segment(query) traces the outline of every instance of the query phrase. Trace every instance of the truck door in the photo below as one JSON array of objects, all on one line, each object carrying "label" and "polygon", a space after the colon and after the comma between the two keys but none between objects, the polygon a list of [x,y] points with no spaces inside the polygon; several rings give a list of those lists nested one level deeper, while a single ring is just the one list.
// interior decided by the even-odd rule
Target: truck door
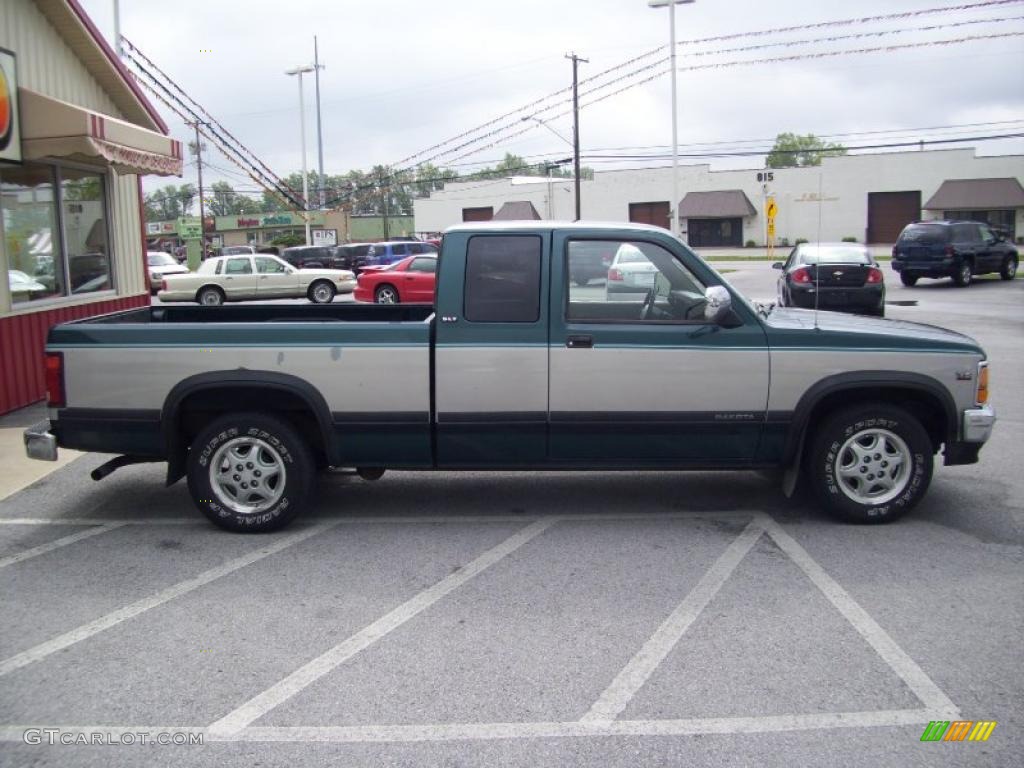
[{"label": "truck door", "polygon": [[446,234],[438,273],[435,352],[435,410],[438,465],[445,467],[512,467],[544,464],[546,458],[548,395],[548,259],[551,232],[514,229],[489,233],[453,232]]},{"label": "truck door", "polygon": [[[722,281],[671,236],[634,231],[585,237],[571,233],[555,233],[552,246],[550,373],[550,459],[554,464],[654,468],[735,460],[739,466],[755,457],[766,413],[769,378],[769,357],[765,335],[755,316],[744,306],[734,306],[738,322],[734,327],[708,324],[704,319],[704,288]],[[615,252],[606,280],[579,285],[565,279],[577,266],[572,262],[592,249],[598,240]]]}]

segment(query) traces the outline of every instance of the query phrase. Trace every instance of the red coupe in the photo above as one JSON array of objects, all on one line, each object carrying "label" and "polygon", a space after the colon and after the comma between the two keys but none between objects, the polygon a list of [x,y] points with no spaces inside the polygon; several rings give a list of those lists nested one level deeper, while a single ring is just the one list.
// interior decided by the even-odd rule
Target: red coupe
[{"label": "red coupe", "polygon": [[436,256],[418,255],[406,258],[391,265],[378,267],[372,266],[364,267],[358,276],[354,297],[356,301],[384,304],[413,303],[426,303],[430,304],[434,302],[437,260]]}]

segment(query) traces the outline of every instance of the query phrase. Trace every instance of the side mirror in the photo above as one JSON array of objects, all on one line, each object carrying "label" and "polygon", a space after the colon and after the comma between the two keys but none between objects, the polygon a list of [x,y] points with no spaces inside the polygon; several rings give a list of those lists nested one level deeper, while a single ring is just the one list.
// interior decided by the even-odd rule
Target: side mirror
[{"label": "side mirror", "polygon": [[776,262],[772,264],[772,269],[777,270],[781,270],[785,267],[784,266],[782,262]]},{"label": "side mirror", "polygon": [[705,318],[709,323],[720,324],[729,313],[731,309],[731,296],[728,290],[723,286],[710,286],[706,289],[705,294],[706,303],[705,308]]}]

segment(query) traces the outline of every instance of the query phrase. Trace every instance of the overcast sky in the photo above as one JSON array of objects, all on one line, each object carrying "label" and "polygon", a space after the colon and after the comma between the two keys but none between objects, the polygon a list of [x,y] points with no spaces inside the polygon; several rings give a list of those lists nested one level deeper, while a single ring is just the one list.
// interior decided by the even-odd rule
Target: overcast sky
[{"label": "overcast sky", "polygon": [[[394,162],[566,86],[571,80],[570,50],[590,60],[581,66],[581,77],[602,71],[668,42],[668,11],[647,8],[646,0],[430,0],[292,0],[285,2],[206,0],[122,0],[122,33],[281,176],[300,168],[297,84],[284,70],[313,60],[313,35],[318,34],[322,64],[321,86],[325,173]],[[678,73],[681,152],[698,143],[765,139],[743,146],[715,146],[727,150],[766,146],[781,131],[841,134],[1000,121],[1019,122],[946,131],[945,135],[1024,133],[1024,37],[1007,37],[946,46]],[[1023,31],[1024,1],[894,21],[699,44],[680,50],[679,66],[823,52]],[[955,0],[863,0],[855,4],[786,0],[699,0],[677,8],[678,40],[953,5]],[[644,147],[670,144],[670,79],[666,75],[582,110],[580,130],[584,153],[622,147]],[[539,125],[524,135],[507,139],[458,162],[494,161],[508,151],[523,155],[568,154],[570,147]],[[902,34],[691,57],[682,53],[895,29]],[[102,31],[112,39],[112,0],[81,0]],[[309,167],[317,166],[312,79],[306,91]],[[1024,139],[978,143],[978,154],[1023,153]],[[850,136],[849,145],[917,139],[918,133]],[[761,158],[708,159],[715,168],[759,167]],[[181,120],[158,104],[176,138],[189,138]],[[551,127],[571,139],[571,117],[552,118]],[[986,19],[1000,20],[920,32],[918,27]],[[230,169],[228,162],[211,149],[209,163]],[[185,180],[195,182],[195,165],[186,168]],[[149,190],[168,181],[150,176]],[[254,184],[218,174],[251,190]],[[597,170],[613,165],[584,160]],[[627,168],[645,163],[625,160]]]}]

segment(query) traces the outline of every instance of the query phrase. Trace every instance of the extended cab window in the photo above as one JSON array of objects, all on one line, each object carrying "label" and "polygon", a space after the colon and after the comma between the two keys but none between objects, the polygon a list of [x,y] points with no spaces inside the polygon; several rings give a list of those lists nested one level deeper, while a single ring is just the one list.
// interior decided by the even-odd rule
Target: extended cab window
[{"label": "extended cab window", "polygon": [[566,257],[570,279],[566,316],[569,321],[625,322],[704,322],[705,286],[671,253],[660,245],[641,241],[609,241],[569,241]]},{"label": "extended cab window", "polygon": [[474,322],[537,322],[540,313],[541,261],[541,238],[535,235],[513,235],[509,236],[477,236],[470,238],[467,252],[464,313],[467,320]]}]

